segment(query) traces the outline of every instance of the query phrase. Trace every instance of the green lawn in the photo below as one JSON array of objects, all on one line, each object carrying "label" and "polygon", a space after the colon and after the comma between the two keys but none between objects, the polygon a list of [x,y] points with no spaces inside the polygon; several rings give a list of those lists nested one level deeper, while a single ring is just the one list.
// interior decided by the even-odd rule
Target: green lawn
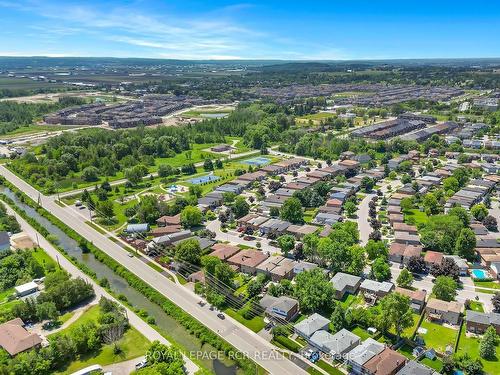
[{"label": "green lawn", "polygon": [[441,371],[443,366],[443,362],[437,358],[433,360],[426,358],[425,357],[419,362],[439,372]]},{"label": "green lawn", "polygon": [[[479,358],[479,345],[480,341],[478,338],[470,337],[466,337],[466,330],[463,326],[458,345],[457,353],[460,354],[468,353],[472,358]],[[497,342],[496,353],[496,357],[492,360],[487,360],[480,358],[484,366],[484,371],[489,374],[497,374],[500,366],[499,360],[500,356],[500,346]]]},{"label": "green lawn", "polygon": [[33,124],[28,126],[23,126],[9,132],[0,136],[2,138],[7,139],[27,135],[32,135],[40,133],[45,133],[59,131],[61,130],[75,128],[74,126],[49,125],[37,125]]},{"label": "green lawn", "polygon": [[373,336],[367,331],[363,328],[359,326],[356,326],[355,328],[351,330],[351,332],[360,337],[362,341],[366,340],[368,338],[373,338]]},{"label": "green lawn", "polygon": [[424,339],[426,347],[435,349],[437,352],[444,353],[445,349],[447,345],[454,345],[456,338],[458,334],[458,331],[426,320],[423,320],[420,327],[427,328],[427,334],[416,333]]},{"label": "green lawn", "polygon": [[470,310],[472,310],[478,312],[484,312],[483,304],[481,302],[475,301],[470,301]]},{"label": "green lawn", "polygon": [[344,373],[339,370],[328,363],[323,360],[320,360],[315,364],[319,367],[325,371],[329,374],[334,375],[339,375]]},{"label": "green lawn", "polygon": [[256,316],[249,320],[245,318],[232,308],[227,308],[224,312],[254,332],[258,332],[263,329],[265,325],[263,317],[259,316]]},{"label": "green lawn", "polygon": [[32,256],[46,269],[48,268],[46,267],[55,267],[56,263],[44,250],[39,248],[40,249],[37,249],[32,252]]},{"label": "green lawn", "polygon": [[297,353],[302,349],[302,345],[289,338],[284,336],[279,335],[274,338],[271,342],[272,343],[279,347],[288,349],[296,353]]},{"label": "green lawn", "polygon": [[[99,364],[103,366],[128,360],[144,355],[150,343],[141,333],[131,326],[125,333],[121,339],[117,343],[123,351],[119,354],[114,354],[113,349],[113,345],[103,345],[99,351],[87,354],[70,363],[60,374],[70,374],[93,364]],[[99,305],[94,305],[84,312],[79,319],[66,328],[54,334],[57,335],[69,332],[73,328],[90,321],[96,321],[99,315]]]},{"label": "green lawn", "polygon": [[421,211],[418,209],[412,209],[404,211],[404,218],[405,222],[409,221],[415,223],[415,225],[422,223],[422,224],[426,224],[428,220],[428,217],[426,213]]},{"label": "green lawn", "polygon": [[[402,334],[403,337],[411,338],[416,329],[420,319],[420,315],[414,313],[412,314],[413,320],[413,325],[410,327],[405,329]],[[394,330],[395,329],[391,329],[390,333],[396,334]]]}]

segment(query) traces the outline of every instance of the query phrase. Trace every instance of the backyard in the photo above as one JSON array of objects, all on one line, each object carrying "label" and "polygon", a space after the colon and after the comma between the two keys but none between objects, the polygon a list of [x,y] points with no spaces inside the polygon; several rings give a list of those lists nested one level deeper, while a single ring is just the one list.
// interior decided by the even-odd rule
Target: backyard
[{"label": "backyard", "polygon": [[[124,334],[122,338],[117,342],[122,351],[116,355],[113,350],[114,345],[108,344],[102,346],[100,350],[80,357],[79,359],[72,362],[67,366],[61,374],[70,374],[78,370],[94,364],[98,364],[103,366],[128,360],[144,355],[149,345],[149,341],[139,332],[131,326]],[[83,313],[79,319],[63,330],[59,331],[56,335],[63,333],[67,333],[76,326],[92,321],[97,321],[100,307],[96,305],[91,307]]]},{"label": "backyard", "polygon": [[417,335],[423,338],[426,347],[435,349],[438,353],[444,353],[447,346],[449,345],[454,346],[458,333],[458,331],[454,329],[450,328],[425,320],[423,320],[419,328],[424,328],[428,331],[425,334],[421,333],[417,333]]},{"label": "backyard", "polygon": [[[473,358],[480,358],[479,353],[479,349],[480,339],[469,334],[471,337],[467,337],[465,326],[460,335],[457,352],[458,354],[462,354],[467,353]],[[493,374],[498,373],[500,353],[500,347],[497,341],[496,351],[496,355],[494,359],[488,360],[481,358],[481,360],[484,366],[484,370],[486,373]]]}]

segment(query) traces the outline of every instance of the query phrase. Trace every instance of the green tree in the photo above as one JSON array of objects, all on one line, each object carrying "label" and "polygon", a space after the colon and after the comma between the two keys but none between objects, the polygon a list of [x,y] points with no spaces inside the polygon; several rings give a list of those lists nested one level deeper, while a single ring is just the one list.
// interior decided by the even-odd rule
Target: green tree
[{"label": "green tree", "polygon": [[277,241],[280,248],[285,255],[287,255],[290,251],[294,249],[295,245],[295,237],[291,235],[286,234],[279,237],[278,237]]},{"label": "green tree", "polygon": [[352,217],[355,213],[357,209],[357,207],[355,203],[351,201],[347,201],[344,205],[344,209],[348,217]]},{"label": "green tree", "polygon": [[301,203],[299,199],[294,197],[291,197],[284,202],[281,208],[280,213],[280,217],[284,220],[288,221],[294,224],[299,224],[303,223],[303,209]]},{"label": "green tree", "polygon": [[469,226],[470,222],[470,216],[467,210],[460,206],[456,206],[452,208],[448,211],[448,215],[450,215],[458,217],[465,227]]},{"label": "green tree", "polygon": [[414,324],[413,319],[413,314],[410,305],[411,302],[409,297],[396,293],[391,293],[382,298],[380,302],[381,319],[387,322],[389,327],[393,326],[398,338],[400,338],[404,330],[405,329],[410,327]]},{"label": "green tree", "polygon": [[444,179],[443,182],[443,187],[445,191],[452,190],[450,191],[457,192],[460,188],[458,181],[455,177],[451,176],[449,177]]},{"label": "green tree", "polygon": [[488,214],[488,210],[484,204],[475,204],[471,209],[471,213],[474,217],[475,219],[479,221],[483,221],[484,219]]},{"label": "green tree", "polygon": [[232,210],[234,214],[237,219],[242,217],[248,214],[250,207],[245,198],[241,196],[238,196],[235,200],[233,205],[232,206]]},{"label": "green tree", "polygon": [[493,326],[489,326],[485,332],[480,342],[479,351],[480,357],[486,359],[491,359],[496,356],[496,352],[497,336],[495,328]]},{"label": "green tree", "polygon": [[379,257],[386,258],[388,257],[388,250],[387,246],[384,242],[380,241],[375,241],[370,239],[365,246],[365,250],[368,256],[368,259],[373,260]]},{"label": "green tree", "polygon": [[98,179],[98,174],[99,172],[97,168],[93,166],[91,166],[84,168],[82,171],[82,179],[87,182],[97,181]]},{"label": "green tree", "polygon": [[406,288],[410,288],[412,283],[414,279],[412,273],[407,270],[409,269],[405,268],[401,271],[401,272],[396,281],[396,282],[399,287]]},{"label": "green tree", "polygon": [[201,225],[203,218],[202,212],[199,208],[192,206],[187,206],[181,211],[180,215],[180,219],[183,226],[188,228],[196,226]]},{"label": "green tree", "polygon": [[390,279],[391,278],[391,274],[390,267],[386,259],[378,256],[372,264],[371,271],[371,277],[375,278],[378,281],[385,281]]},{"label": "green tree", "polygon": [[446,301],[453,301],[457,293],[457,283],[452,277],[446,276],[438,276],[435,280],[434,286],[432,290],[436,298]]},{"label": "green tree", "polygon": [[473,261],[475,258],[476,238],[475,234],[472,229],[468,228],[463,228],[460,233],[456,241],[456,253],[461,257],[465,258],[470,261]]},{"label": "green tree", "polygon": [[336,303],[335,307],[331,315],[331,329],[332,333],[335,333],[346,327],[345,312],[341,304],[340,303]]},{"label": "green tree", "polygon": [[422,203],[425,211],[427,215],[434,215],[439,213],[440,209],[439,203],[436,197],[433,193],[427,193],[424,197]]},{"label": "green tree", "polygon": [[334,296],[334,290],[333,286],[329,281],[323,270],[317,268],[312,270],[299,273],[296,277],[295,282],[294,295],[299,301],[302,310],[309,312],[319,311],[330,307]]},{"label": "green tree", "polygon": [[407,211],[413,208],[413,202],[411,198],[407,197],[406,197],[402,199],[400,203],[400,206],[403,211]]},{"label": "green tree", "polygon": [[199,244],[196,239],[187,239],[178,244],[175,249],[175,259],[185,261],[193,264],[200,264],[201,249]]},{"label": "green tree", "polygon": [[364,248],[358,245],[354,245],[349,248],[350,254],[350,263],[347,269],[347,272],[354,275],[361,275],[366,265],[366,259],[365,252]]}]

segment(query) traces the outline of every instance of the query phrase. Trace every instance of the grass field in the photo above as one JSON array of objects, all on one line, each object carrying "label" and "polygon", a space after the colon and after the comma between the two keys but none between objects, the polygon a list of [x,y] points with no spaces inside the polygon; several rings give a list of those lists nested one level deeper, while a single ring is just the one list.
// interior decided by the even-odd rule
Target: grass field
[{"label": "grass field", "polygon": [[50,88],[55,90],[60,88],[67,87],[66,85],[62,84],[45,82],[43,81],[34,81],[28,78],[6,77],[0,77],[0,89],[26,89],[24,90],[41,89]]},{"label": "grass field", "polygon": [[42,249],[37,249],[32,252],[32,255],[46,270],[48,266],[52,268],[56,266],[56,262]]},{"label": "grass field", "polygon": [[254,332],[258,332],[263,329],[265,325],[263,317],[257,316],[256,316],[249,320],[244,318],[240,313],[231,308],[224,310],[225,313],[244,325],[246,327]]},{"label": "grass field", "polygon": [[[82,356],[68,365],[60,374],[70,374],[93,364],[98,364],[103,366],[128,360],[144,355],[149,345],[149,341],[139,332],[134,328],[130,327],[118,342],[118,344],[123,351],[119,354],[114,354],[113,349],[113,345],[103,345],[99,351]],[[89,321],[97,321],[99,314],[99,306],[96,305],[91,307],[75,322],[68,327],[56,333],[57,335],[68,332],[75,327]]]},{"label": "grass field", "polygon": [[456,338],[458,334],[458,331],[435,323],[424,320],[420,327],[427,328],[427,334],[416,333],[424,339],[426,347],[435,349],[437,352],[444,353],[447,345],[454,345]]},{"label": "grass field", "polygon": [[[459,340],[457,352],[458,354],[462,354],[467,353],[473,358],[480,358],[479,353],[479,349],[480,339],[473,337],[467,337],[465,326],[462,330]],[[496,352],[496,356],[493,360],[488,360],[481,358],[481,360],[484,366],[484,371],[489,374],[497,374],[500,366],[499,360],[500,356],[500,347],[497,341]]]},{"label": "grass field", "polygon": [[428,217],[425,212],[423,212],[418,209],[412,209],[404,211],[404,218],[405,222],[409,221],[410,222],[414,222],[415,224],[416,225],[422,223],[422,224],[426,224],[428,220]]},{"label": "grass field", "polygon": [[72,126],[52,125],[38,125],[32,124],[32,125],[20,127],[14,130],[1,135],[0,134],[0,138],[7,139],[21,136],[36,135],[34,134],[53,132],[67,129],[76,128]]}]

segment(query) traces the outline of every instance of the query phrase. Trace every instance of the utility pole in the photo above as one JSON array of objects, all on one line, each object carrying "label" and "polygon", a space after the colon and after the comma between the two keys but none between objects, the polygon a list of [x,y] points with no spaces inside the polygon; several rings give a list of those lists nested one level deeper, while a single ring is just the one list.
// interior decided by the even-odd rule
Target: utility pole
[{"label": "utility pole", "polygon": [[37,232],[35,233],[36,235],[37,246],[40,248],[39,237]]}]

